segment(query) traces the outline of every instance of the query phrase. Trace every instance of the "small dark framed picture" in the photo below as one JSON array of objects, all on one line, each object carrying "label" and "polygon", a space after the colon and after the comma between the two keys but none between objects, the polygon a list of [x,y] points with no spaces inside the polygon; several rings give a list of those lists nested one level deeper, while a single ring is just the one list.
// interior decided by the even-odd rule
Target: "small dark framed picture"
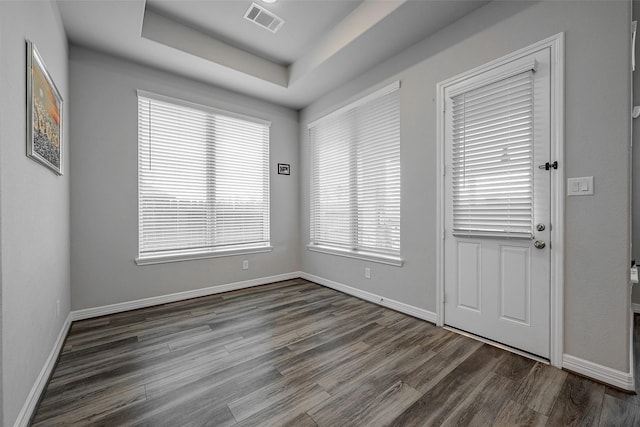
[{"label": "small dark framed picture", "polygon": [[278,163],[278,174],[283,175],[290,175],[290,164]]}]

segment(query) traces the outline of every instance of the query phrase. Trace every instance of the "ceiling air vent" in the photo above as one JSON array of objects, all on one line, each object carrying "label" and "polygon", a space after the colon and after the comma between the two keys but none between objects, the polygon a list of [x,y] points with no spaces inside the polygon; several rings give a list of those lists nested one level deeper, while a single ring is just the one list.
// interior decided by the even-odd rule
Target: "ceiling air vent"
[{"label": "ceiling air vent", "polygon": [[284,23],[284,20],[278,17],[272,13],[260,6],[253,2],[247,11],[244,16],[248,20],[253,22],[261,27],[266,29],[274,33],[278,31]]}]

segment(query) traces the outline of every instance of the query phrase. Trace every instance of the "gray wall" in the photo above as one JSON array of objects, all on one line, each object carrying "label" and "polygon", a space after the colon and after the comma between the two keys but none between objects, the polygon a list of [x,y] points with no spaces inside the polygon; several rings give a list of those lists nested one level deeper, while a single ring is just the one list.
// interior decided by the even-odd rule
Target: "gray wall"
[{"label": "gray wall", "polygon": [[[633,120],[633,142],[632,165],[632,211],[633,215],[632,228],[632,257],[640,265],[640,118]],[[633,74],[633,105],[640,105],[640,27],[637,32],[635,53],[636,57],[636,70]],[[632,1],[632,10],[633,20],[640,21],[640,1]],[[633,285],[633,292],[632,299],[634,303],[640,304],[640,284]]]},{"label": "gray wall", "polygon": [[[559,32],[566,31],[566,95],[565,176],[594,175],[596,188],[594,197],[566,198],[565,251],[565,353],[628,372],[628,270],[630,235],[629,192],[630,84],[628,46],[630,11],[629,2],[501,2],[489,4],[320,99],[302,112],[301,126],[375,86],[401,78],[403,194],[402,249],[406,264],[399,268],[308,252],[308,147],[304,130],[300,145],[297,112],[73,46],[68,64],[66,41],[55,2],[0,2],[0,218],[2,401],[4,425],[12,425],[50,351],[71,307],[81,309],[301,270],[435,312],[435,116],[435,83]],[[272,120],[272,253],[138,267],[132,262],[137,252],[137,150],[135,89],[142,89]],[[67,170],[60,178],[25,156],[25,55],[24,38],[35,40],[66,102]],[[274,171],[277,162],[292,163],[292,176],[278,176]],[[372,267],[372,280],[363,279],[364,266]],[[248,272],[240,269],[241,259],[251,260]],[[73,83],[68,92],[67,66]],[[61,305],[60,316],[55,315],[57,300]]]},{"label": "gray wall", "polygon": [[[71,138],[74,143],[70,161],[71,176],[71,268],[72,306],[74,310],[94,307],[276,275],[300,270],[299,251],[298,113],[294,111],[94,52],[73,45],[70,52],[71,108]],[[134,262],[138,248],[137,193],[137,103],[136,88],[262,118],[272,121],[270,154],[271,172],[271,240],[274,250],[268,253],[143,266],[137,266]],[[291,176],[276,175],[277,162],[291,163]],[[250,270],[243,271],[240,264],[243,259],[249,259]]]},{"label": "gray wall", "polygon": [[[2,389],[3,425],[9,426],[13,424],[48,356],[70,310],[69,190],[68,168],[61,178],[41,165],[26,157],[26,55],[25,38],[31,39],[37,46],[50,73],[68,106],[68,78],[67,41],[56,4],[49,2],[4,2],[0,3],[0,127],[0,236],[2,299]],[[67,129],[70,123],[68,108],[64,108],[63,115]],[[69,134],[65,130],[64,143],[69,148]],[[60,300],[60,315],[56,314],[56,303]]]},{"label": "gray wall", "polygon": [[[565,172],[567,177],[594,175],[596,194],[591,197],[571,197],[566,199],[564,302],[564,353],[625,372],[629,372],[629,302],[628,265],[630,257],[630,173],[629,169],[630,113],[630,61],[629,57],[630,3],[625,1],[585,2],[557,1],[552,2],[495,2],[483,7],[320,99],[301,112],[301,202],[302,220],[301,245],[307,245],[309,237],[308,144],[305,130],[307,123],[344,104],[362,92],[396,79],[401,79],[402,255],[406,262],[402,268],[370,263],[303,250],[302,263],[303,271],[432,311],[436,310],[436,160],[436,83],[560,32],[565,32],[566,65],[565,74]],[[364,279],[364,266],[372,267],[372,279]]]}]

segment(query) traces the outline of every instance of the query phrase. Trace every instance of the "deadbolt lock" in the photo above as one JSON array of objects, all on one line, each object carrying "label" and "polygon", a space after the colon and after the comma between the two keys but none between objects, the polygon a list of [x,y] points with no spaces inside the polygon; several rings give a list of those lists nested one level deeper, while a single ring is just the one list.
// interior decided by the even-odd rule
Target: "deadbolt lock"
[{"label": "deadbolt lock", "polygon": [[546,227],[545,226],[544,224],[540,223],[536,225],[536,230],[542,232],[540,231],[544,231]]}]

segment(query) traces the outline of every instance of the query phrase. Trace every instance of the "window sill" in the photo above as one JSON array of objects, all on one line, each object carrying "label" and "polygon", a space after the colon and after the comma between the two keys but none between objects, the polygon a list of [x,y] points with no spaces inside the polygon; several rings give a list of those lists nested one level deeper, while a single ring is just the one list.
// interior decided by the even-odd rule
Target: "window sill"
[{"label": "window sill", "polygon": [[400,267],[402,266],[404,261],[401,258],[392,256],[378,254],[366,252],[359,252],[323,246],[308,244],[307,246],[308,250],[328,254],[363,260]]},{"label": "window sill", "polygon": [[250,254],[270,252],[273,250],[273,246],[257,246],[259,247],[254,247],[230,249],[225,249],[213,251],[194,253],[175,254],[167,255],[156,255],[136,258],[135,263],[140,266],[176,262],[195,260],[230,256]]}]

